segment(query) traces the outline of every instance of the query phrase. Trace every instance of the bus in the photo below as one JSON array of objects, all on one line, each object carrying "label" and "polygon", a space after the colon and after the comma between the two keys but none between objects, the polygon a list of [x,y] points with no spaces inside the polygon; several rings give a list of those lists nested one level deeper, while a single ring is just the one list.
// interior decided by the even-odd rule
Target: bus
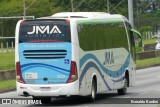
[{"label": "bus", "polygon": [[95,100],[97,94],[115,90],[117,90],[118,94],[123,95],[127,93],[127,87],[134,86],[135,84],[136,65],[135,62],[135,39],[134,34],[137,33],[132,27],[128,20],[123,16],[117,14],[113,15],[103,12],[61,12],[48,17],[43,17],[31,20],[21,20],[17,23],[15,37],[15,56],[16,74],[16,78],[17,94],[20,96],[31,96],[35,99],[40,99],[44,103],[49,103],[52,97],[59,97],[82,96],[87,96],[91,101]]}]

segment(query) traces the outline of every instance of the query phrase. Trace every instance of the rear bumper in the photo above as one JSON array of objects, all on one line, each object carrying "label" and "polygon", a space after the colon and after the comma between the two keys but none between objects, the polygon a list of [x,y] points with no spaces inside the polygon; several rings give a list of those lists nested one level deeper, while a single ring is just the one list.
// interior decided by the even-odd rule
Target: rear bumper
[{"label": "rear bumper", "polygon": [[[79,95],[79,85],[77,80],[76,82],[64,84],[60,84],[46,85],[40,85],[28,84],[24,84],[17,82],[17,94],[20,96],[25,96],[24,92],[25,93],[29,94],[26,96],[48,96],[55,97],[62,96],[66,96]],[[41,87],[51,87],[50,90],[42,90]]]}]

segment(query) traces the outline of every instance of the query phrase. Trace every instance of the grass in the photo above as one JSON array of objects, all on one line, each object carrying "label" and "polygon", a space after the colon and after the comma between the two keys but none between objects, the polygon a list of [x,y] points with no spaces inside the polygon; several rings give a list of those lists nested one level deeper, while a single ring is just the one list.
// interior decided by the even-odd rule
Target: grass
[{"label": "grass", "polygon": [[9,52],[11,53],[0,53],[0,70],[14,69],[15,69],[15,53],[13,52]]},{"label": "grass", "polygon": [[159,40],[160,42],[160,39],[146,39],[145,41],[145,38],[142,42],[144,43],[142,44],[150,44],[157,43],[155,42]]},{"label": "grass", "polygon": [[153,58],[141,60],[137,60],[136,62],[137,68],[146,67],[148,67],[156,64],[160,64],[160,57],[156,58]]},{"label": "grass", "polygon": [[[160,64],[160,57],[158,58],[153,58],[141,60],[137,60],[136,62],[137,68],[148,67],[156,64]],[[143,45],[146,44],[151,44],[156,43],[157,40],[160,40],[158,39],[145,39],[142,41]],[[144,47],[138,47],[137,43],[138,44],[136,40],[136,53],[137,52],[142,52],[142,48]]]},{"label": "grass", "polygon": [[6,80],[4,81],[0,81],[0,91],[11,89],[17,88],[16,87],[16,80]]}]

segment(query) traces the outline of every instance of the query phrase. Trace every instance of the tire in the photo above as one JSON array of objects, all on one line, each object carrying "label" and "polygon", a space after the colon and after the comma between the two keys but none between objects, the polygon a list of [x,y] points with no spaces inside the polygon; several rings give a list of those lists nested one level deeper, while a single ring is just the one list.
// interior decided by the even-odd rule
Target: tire
[{"label": "tire", "polygon": [[33,100],[41,100],[41,103],[44,104],[49,104],[51,101],[51,97],[33,97]]},{"label": "tire", "polygon": [[125,80],[124,87],[120,89],[117,90],[118,94],[121,95],[125,95],[127,92],[128,81],[125,77]]},{"label": "tire", "polygon": [[91,90],[91,93],[89,97],[90,101],[93,102],[95,101],[96,97],[96,83],[93,79]]}]

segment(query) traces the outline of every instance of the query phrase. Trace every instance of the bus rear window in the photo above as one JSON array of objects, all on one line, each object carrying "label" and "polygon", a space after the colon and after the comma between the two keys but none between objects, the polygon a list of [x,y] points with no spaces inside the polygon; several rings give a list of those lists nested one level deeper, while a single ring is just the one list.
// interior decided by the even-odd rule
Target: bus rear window
[{"label": "bus rear window", "polygon": [[19,43],[30,42],[71,42],[70,24],[71,23],[67,23],[64,19],[64,21],[62,20],[58,21],[60,20],[55,21],[57,20],[35,20],[31,21],[26,21],[20,25],[19,39]]}]

